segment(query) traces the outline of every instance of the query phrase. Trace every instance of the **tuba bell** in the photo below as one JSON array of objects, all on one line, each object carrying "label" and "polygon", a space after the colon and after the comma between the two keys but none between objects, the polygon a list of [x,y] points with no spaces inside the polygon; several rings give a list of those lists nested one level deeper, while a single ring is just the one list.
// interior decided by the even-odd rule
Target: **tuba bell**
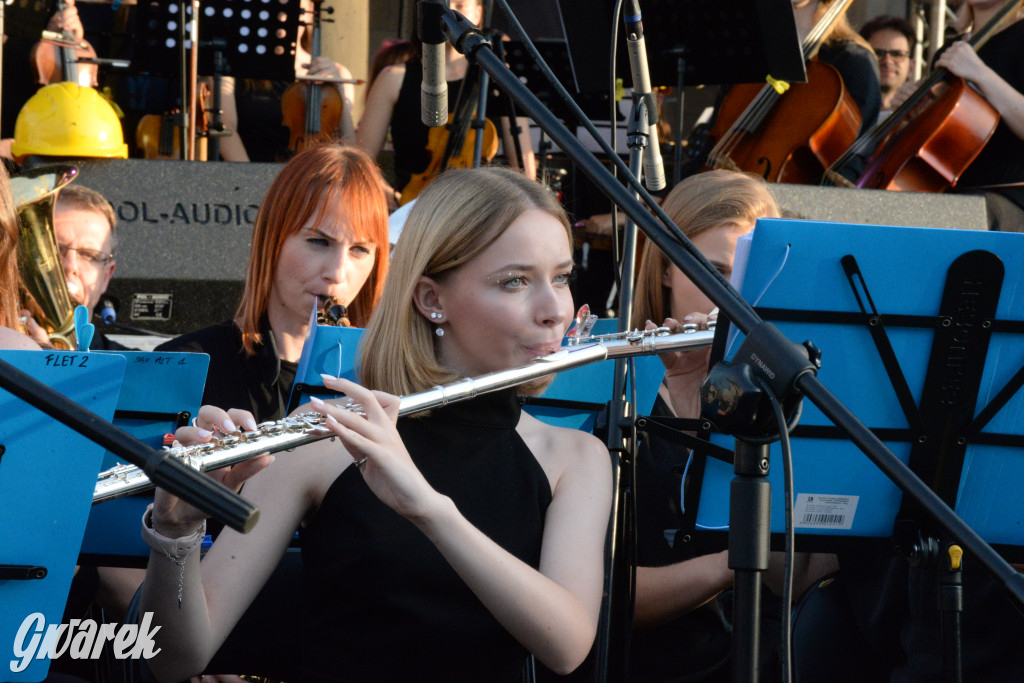
[{"label": "tuba bell", "polygon": [[54,222],[54,209],[57,192],[77,177],[78,169],[71,166],[47,166],[24,172],[11,178],[11,184],[20,224],[19,247],[19,266],[24,296],[27,292],[35,304],[33,313],[40,325],[46,329],[55,348],[76,349],[76,343],[73,313],[76,304],[71,300],[55,235]]}]

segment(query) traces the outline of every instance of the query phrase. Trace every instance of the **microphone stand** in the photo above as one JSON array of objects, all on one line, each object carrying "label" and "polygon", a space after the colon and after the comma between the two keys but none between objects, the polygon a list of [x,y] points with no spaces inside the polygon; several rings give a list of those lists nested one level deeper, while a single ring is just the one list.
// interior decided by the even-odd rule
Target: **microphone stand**
[{"label": "microphone stand", "polygon": [[[613,372],[613,392],[608,407],[606,446],[612,456],[614,491],[605,584],[610,607],[601,614],[595,646],[597,682],[604,683],[612,666],[613,643],[616,639],[612,630],[612,623],[618,623],[623,632],[617,636],[621,646],[622,661],[615,663],[620,679],[625,680],[628,674],[626,654],[632,628],[632,600],[612,602],[624,589],[628,597],[635,594],[635,497],[636,445],[634,428],[635,408],[626,393],[627,379],[632,366],[626,358],[616,359]],[[650,88],[639,6],[634,0],[630,6],[631,15],[626,18],[628,46],[633,74],[632,108],[627,133],[627,144],[630,150],[629,177],[638,181],[644,168],[644,183],[656,191],[664,188],[664,179],[654,170],[661,162],[654,152],[658,139],[650,134],[657,121],[657,112],[651,109],[654,103]],[[618,333],[630,330],[637,250],[637,224],[627,216],[619,273]],[[651,157],[644,157],[650,143],[652,148]],[[639,201],[639,195],[634,193],[634,201]]]},{"label": "microphone stand", "polygon": [[[808,349],[788,341],[774,326],[761,320],[759,316],[699,254],[693,246],[662,212],[658,214],[664,223],[657,221],[548,110],[491,51],[489,42],[456,13],[448,9],[442,17],[442,28],[448,40],[458,51],[474,61],[534,119],[604,193],[627,214],[657,247],[696,284],[747,337],[737,358],[760,383],[764,383],[784,401],[806,396],[864,452],[880,470],[927,512],[948,535],[986,567],[1020,605],[1024,607],[1024,575],[1019,574],[902,462],[819,381],[808,358]],[[626,181],[653,207],[655,203],[633,179]],[[748,679],[734,674],[734,680]],[[765,526],[759,533],[768,533]]]},{"label": "microphone stand", "polygon": [[[634,498],[635,466],[634,407],[626,393],[627,379],[631,366],[627,358],[618,358],[614,363],[612,397],[607,407],[605,444],[612,457],[614,487],[609,550],[605,576],[606,594],[611,597],[624,587],[631,596],[635,580],[632,561],[635,536]],[[637,244],[637,225],[628,217],[625,226],[620,275],[618,332],[629,331],[630,325]],[[598,681],[604,681],[613,648],[612,623],[618,623],[625,629],[620,638],[623,644],[628,643],[632,620],[632,611],[628,602],[612,606],[601,615],[595,649],[597,659]],[[627,133],[630,152],[629,171],[635,179],[640,177],[644,152],[648,144],[646,120],[646,101],[634,92],[632,115]],[[623,660],[621,673],[624,681],[626,672]]]}]

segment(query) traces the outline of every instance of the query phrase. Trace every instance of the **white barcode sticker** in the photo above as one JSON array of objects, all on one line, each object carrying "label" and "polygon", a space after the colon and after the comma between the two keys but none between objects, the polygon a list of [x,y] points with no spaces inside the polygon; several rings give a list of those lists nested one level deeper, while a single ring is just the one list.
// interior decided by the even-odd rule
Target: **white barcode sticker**
[{"label": "white barcode sticker", "polygon": [[794,528],[841,529],[848,530],[852,528],[858,502],[860,496],[824,494],[809,494],[801,493],[797,495],[794,507]]}]

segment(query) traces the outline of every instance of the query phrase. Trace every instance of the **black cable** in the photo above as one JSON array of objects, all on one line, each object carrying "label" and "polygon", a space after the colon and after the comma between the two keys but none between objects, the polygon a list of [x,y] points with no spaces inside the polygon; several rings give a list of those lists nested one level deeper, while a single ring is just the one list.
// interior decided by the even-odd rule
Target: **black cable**
[{"label": "black cable", "polygon": [[792,658],[791,654],[792,634],[793,556],[794,558],[795,536],[793,520],[793,488],[792,455],[788,429],[781,404],[767,383],[759,379],[758,382],[771,404],[779,432],[783,460],[784,480],[785,543],[785,569],[784,573],[780,631],[781,663],[784,683],[792,683]]},{"label": "black cable", "polygon": [[[617,144],[617,120],[616,89],[618,19],[621,13],[624,0],[616,0],[612,16],[612,23],[609,50],[610,57],[609,62],[609,137],[613,156],[618,159]],[[618,225],[618,206],[612,201],[611,206],[611,226],[613,257],[616,266],[613,270],[614,280],[617,291],[622,292],[622,256],[620,249],[622,238]],[[612,176],[618,180],[617,166],[612,166]],[[616,312],[621,316],[621,310]]]},{"label": "black cable", "polygon": [[583,112],[551,70],[508,5],[507,0],[494,0],[500,5],[523,44],[563,102],[576,117],[580,123],[609,156],[614,167],[623,173],[629,187],[637,193],[667,230],[705,271],[710,277],[715,278],[724,286],[723,297],[728,298],[731,302],[721,307],[724,311],[734,305],[737,311],[744,310],[750,318],[759,318],[746,301],[731,287],[726,279],[692,244],[661,208],[659,204],[632,175],[625,164],[605,140],[599,134],[593,124]]}]

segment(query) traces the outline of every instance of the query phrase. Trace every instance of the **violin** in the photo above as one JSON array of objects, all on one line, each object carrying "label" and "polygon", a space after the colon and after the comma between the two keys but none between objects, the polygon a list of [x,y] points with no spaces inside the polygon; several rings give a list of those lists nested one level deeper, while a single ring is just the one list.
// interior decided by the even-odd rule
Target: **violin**
[{"label": "violin", "polygon": [[[868,158],[866,168],[855,185],[862,188],[929,192],[941,192],[955,186],[959,177],[981,151],[998,126],[999,114],[981,95],[963,79],[939,67],[892,113],[856,140],[827,171],[822,184],[840,184],[843,180],[838,172],[857,157]],[[1009,0],[968,42],[976,51],[994,34],[1004,18],[1021,5],[1022,0]]]},{"label": "violin", "polygon": [[707,158],[705,170],[723,168],[754,173],[771,182],[807,184],[819,182],[826,168],[855,140],[861,124],[860,112],[837,70],[814,57],[832,26],[853,0],[835,0],[804,40],[802,45],[807,73],[807,83],[783,84],[769,78],[769,85],[740,84],[733,87],[724,98],[710,135],[716,142]]},{"label": "violin", "polygon": [[[36,82],[39,86],[68,81],[74,82],[85,87],[95,87],[98,83],[98,66],[94,64],[78,64],[79,59],[96,59],[97,54],[92,46],[87,42],[77,40],[72,31],[65,28],[60,34],[44,30],[42,39],[33,46],[30,52],[30,62],[35,72]],[[66,2],[59,0],[56,6],[58,12],[62,12],[68,7]]]},{"label": "violin", "polygon": [[[145,159],[184,159],[180,149],[180,125],[181,111],[177,108],[162,114],[149,114],[141,118],[136,129],[136,144]],[[205,83],[200,83],[197,90],[196,100],[192,110],[196,112],[195,138],[196,160],[207,161],[208,121],[203,103],[209,98],[209,89]]]},{"label": "violin", "polygon": [[[477,131],[470,129],[471,113],[476,102],[480,86],[479,79],[476,79],[467,98],[460,89],[459,101],[456,107],[457,111],[449,114],[447,125],[429,128],[427,149],[430,153],[430,160],[424,171],[411,174],[409,181],[402,190],[399,202],[400,206],[412,201],[441,172],[449,168],[471,168],[474,160],[474,153]],[[496,127],[490,119],[483,118],[481,159],[489,161],[498,153],[498,136]],[[470,78],[468,72],[466,78]]]},{"label": "violin", "polygon": [[[298,80],[286,89],[281,100],[283,123],[289,130],[289,150],[295,154],[326,140],[340,137],[340,132],[344,103],[340,92],[332,85],[325,85],[314,80]],[[313,0],[312,38],[310,50],[311,60],[321,55],[321,10],[322,0]],[[334,8],[327,8],[327,13],[332,13]]]}]

